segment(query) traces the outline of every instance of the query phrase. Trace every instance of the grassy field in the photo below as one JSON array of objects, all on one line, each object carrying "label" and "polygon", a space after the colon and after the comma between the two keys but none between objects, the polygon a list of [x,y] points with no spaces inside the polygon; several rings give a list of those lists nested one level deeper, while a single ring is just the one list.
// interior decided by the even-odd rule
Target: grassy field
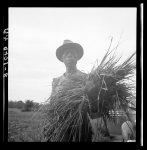
[{"label": "grassy field", "polygon": [[[40,128],[44,125],[39,123],[41,123],[42,116],[41,112],[22,112],[21,110],[13,108],[9,108],[8,111],[8,141],[11,142],[41,142],[44,140],[43,137],[42,132],[42,128]],[[113,125],[115,124],[109,123],[108,125],[109,131],[111,135],[115,135],[120,136],[121,134],[121,123],[124,121],[122,120],[118,125],[118,126]]]},{"label": "grassy field", "polygon": [[13,108],[9,108],[8,111],[8,141],[11,142],[41,142],[43,139],[41,132],[41,126],[43,126],[39,123],[41,123],[42,116],[40,112],[21,112],[21,110]]}]

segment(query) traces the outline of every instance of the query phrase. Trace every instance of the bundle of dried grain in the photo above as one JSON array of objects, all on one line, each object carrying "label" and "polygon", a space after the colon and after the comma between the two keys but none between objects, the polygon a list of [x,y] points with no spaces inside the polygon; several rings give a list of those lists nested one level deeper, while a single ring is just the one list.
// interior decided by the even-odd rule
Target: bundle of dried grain
[{"label": "bundle of dried grain", "polygon": [[[133,96],[131,91],[134,87],[134,85],[128,83],[134,73],[136,66],[134,57],[136,53],[134,53],[127,59],[123,63],[119,64],[120,58],[116,59],[115,52],[109,48],[106,54],[103,59],[99,65],[93,67],[87,78],[81,80],[77,79],[73,80],[73,84],[66,85],[65,89],[57,93],[56,95],[49,98],[50,103],[47,105],[47,109],[45,109],[46,123],[44,132],[47,138],[51,141],[63,141],[65,133],[70,129],[71,133],[67,139],[73,139],[70,141],[79,141],[82,133],[82,124],[84,120],[83,115],[88,119],[88,115],[90,116],[94,113],[98,113],[101,118],[105,118],[113,120],[115,123],[116,119],[115,116],[111,115],[109,111],[116,111],[120,109],[127,113],[128,109],[128,103],[130,103],[129,98]],[[85,90],[85,84],[87,81],[91,81],[94,83],[95,87],[89,92]],[[102,138],[105,142],[105,139],[101,137],[101,134],[97,134],[97,139]],[[90,129],[90,125],[89,126]]]}]

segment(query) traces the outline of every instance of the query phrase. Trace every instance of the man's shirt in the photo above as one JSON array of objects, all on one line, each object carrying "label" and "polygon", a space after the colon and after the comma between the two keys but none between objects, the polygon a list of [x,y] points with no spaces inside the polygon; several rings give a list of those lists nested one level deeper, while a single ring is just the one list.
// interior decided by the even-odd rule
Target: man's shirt
[{"label": "man's shirt", "polygon": [[73,88],[77,86],[83,86],[85,83],[85,81],[88,76],[87,74],[82,72],[78,70],[77,71],[77,72],[73,74],[67,74],[65,73],[61,76],[53,79],[52,85],[52,89],[51,96],[52,96],[56,95],[59,91],[66,90],[67,87],[69,87],[69,84],[71,88]]}]

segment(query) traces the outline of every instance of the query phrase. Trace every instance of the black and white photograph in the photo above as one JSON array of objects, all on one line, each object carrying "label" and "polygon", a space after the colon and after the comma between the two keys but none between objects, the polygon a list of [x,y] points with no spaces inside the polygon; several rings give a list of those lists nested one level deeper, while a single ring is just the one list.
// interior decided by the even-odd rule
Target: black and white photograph
[{"label": "black and white photograph", "polygon": [[[136,66],[137,44],[137,7],[8,7],[8,29],[5,29],[5,34],[8,33],[8,49],[5,45],[3,49],[4,56],[8,56],[4,60],[4,71],[8,70],[3,74],[3,78],[8,79],[8,142],[135,142],[134,144],[138,141],[142,144],[142,137],[137,137],[136,122],[142,120],[142,112],[141,119],[137,121],[136,102]],[[139,52],[142,55],[141,49]]]}]

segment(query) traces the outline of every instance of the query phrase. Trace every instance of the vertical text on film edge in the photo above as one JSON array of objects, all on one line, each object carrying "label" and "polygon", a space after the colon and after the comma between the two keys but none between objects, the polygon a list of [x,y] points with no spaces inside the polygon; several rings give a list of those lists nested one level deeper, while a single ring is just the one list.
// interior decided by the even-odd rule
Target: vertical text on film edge
[{"label": "vertical text on film edge", "polygon": [[3,35],[3,68],[4,66],[3,71],[3,77],[7,77],[8,75],[8,28],[6,28],[5,30],[4,28]]}]

